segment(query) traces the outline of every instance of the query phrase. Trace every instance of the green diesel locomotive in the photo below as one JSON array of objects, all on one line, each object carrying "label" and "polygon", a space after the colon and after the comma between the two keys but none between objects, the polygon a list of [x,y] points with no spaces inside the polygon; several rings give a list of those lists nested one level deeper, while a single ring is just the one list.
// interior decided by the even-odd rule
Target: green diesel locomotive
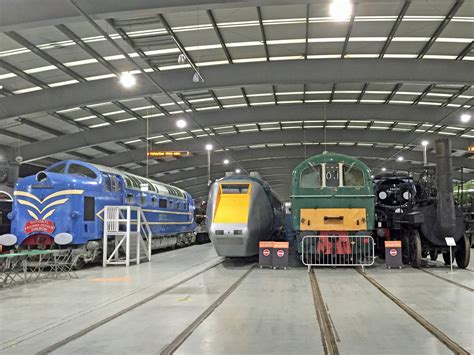
[{"label": "green diesel locomotive", "polygon": [[[371,172],[367,165],[355,158],[341,154],[327,152],[308,158],[299,164],[292,173],[291,203],[292,209],[292,225],[296,234],[297,250],[301,255],[303,247],[305,253],[315,254],[315,261],[324,259],[324,264],[329,260],[343,260],[349,263],[356,263],[354,256],[363,248],[367,250],[373,250],[373,240],[370,236],[374,226],[374,189],[371,177]],[[305,236],[322,236],[312,241],[312,245],[302,245],[302,241]],[[352,238],[357,235],[368,236],[364,238]]]}]

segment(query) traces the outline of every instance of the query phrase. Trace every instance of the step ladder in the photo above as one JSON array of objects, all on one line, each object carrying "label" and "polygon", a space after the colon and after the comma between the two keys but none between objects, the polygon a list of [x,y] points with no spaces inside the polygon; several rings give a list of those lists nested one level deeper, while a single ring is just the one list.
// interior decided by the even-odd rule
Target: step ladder
[{"label": "step ladder", "polygon": [[[139,265],[142,259],[151,261],[151,241],[152,235],[150,227],[141,207],[135,206],[106,206],[104,212],[103,247],[103,267],[110,265],[121,265],[130,266],[131,261]],[[110,253],[108,248],[113,246],[113,249]]]}]

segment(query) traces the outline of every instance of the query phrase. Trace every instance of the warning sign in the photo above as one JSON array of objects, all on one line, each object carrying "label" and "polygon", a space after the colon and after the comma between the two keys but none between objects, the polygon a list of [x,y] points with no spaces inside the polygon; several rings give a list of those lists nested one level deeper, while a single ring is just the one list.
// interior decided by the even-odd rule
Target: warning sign
[{"label": "warning sign", "polygon": [[391,249],[390,251],[390,255],[393,257],[395,257],[398,253],[396,249]]},{"label": "warning sign", "polygon": [[264,249],[263,251],[263,255],[266,257],[268,257],[270,254],[270,250],[268,249]]},{"label": "warning sign", "polygon": [[286,254],[285,253],[282,249],[279,249],[277,252],[277,256],[281,258],[282,257]]}]

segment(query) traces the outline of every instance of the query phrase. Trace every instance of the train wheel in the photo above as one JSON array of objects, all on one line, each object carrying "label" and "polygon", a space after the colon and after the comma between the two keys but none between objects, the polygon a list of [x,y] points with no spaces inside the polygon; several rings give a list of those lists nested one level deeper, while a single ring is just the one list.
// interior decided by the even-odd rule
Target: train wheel
[{"label": "train wheel", "polygon": [[436,250],[432,250],[428,253],[430,254],[430,258],[432,261],[436,261],[439,255],[439,252]]},{"label": "train wheel", "polygon": [[421,239],[419,233],[415,230],[413,233],[412,247],[411,254],[411,265],[416,268],[418,268],[421,266],[422,254],[422,246]]},{"label": "train wheel", "polygon": [[449,266],[450,264],[451,266],[450,254],[449,252],[445,252],[441,255],[443,255],[443,259],[445,263],[445,265]]},{"label": "train wheel", "polygon": [[469,264],[470,258],[470,245],[468,237],[465,234],[458,242],[457,247],[456,245],[455,256],[456,262],[459,268],[465,269]]},{"label": "train wheel", "polygon": [[86,263],[85,264],[84,258],[80,257],[79,257],[75,260],[73,267],[75,270],[79,270],[83,269]]}]

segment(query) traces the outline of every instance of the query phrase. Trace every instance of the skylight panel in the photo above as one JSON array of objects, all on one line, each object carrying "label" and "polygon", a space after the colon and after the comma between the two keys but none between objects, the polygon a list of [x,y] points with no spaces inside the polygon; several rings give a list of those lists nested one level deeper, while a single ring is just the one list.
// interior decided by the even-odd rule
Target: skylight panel
[{"label": "skylight panel", "polygon": [[97,128],[107,126],[111,125],[109,124],[111,123],[105,122],[103,123],[97,124],[89,126],[89,128]]}]

